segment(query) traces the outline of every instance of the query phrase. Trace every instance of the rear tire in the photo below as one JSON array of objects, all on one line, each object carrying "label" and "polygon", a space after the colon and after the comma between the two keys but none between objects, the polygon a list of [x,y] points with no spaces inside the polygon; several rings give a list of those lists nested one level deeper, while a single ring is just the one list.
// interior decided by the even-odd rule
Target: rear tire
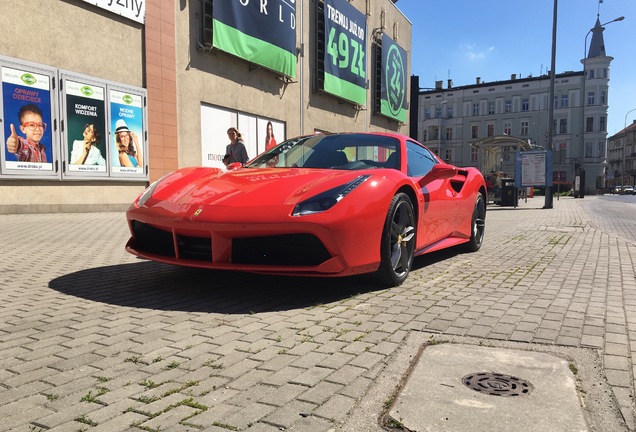
[{"label": "rear tire", "polygon": [[480,192],[477,196],[474,207],[471,226],[471,236],[469,242],[465,244],[465,250],[469,252],[475,252],[479,250],[483,242],[485,228],[486,204],[482,193]]},{"label": "rear tire", "polygon": [[412,203],[407,194],[399,193],[393,197],[388,210],[382,234],[380,250],[381,262],[376,274],[377,280],[383,285],[391,287],[400,285],[405,281],[410,271],[413,261],[416,238],[416,229],[415,216]]}]

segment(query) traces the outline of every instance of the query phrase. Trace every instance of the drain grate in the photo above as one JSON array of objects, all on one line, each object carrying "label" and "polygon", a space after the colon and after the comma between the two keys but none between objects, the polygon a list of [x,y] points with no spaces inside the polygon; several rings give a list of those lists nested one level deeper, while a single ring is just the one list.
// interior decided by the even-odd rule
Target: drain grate
[{"label": "drain grate", "polygon": [[472,389],[481,393],[497,396],[514,396],[527,395],[533,390],[533,386],[527,381],[517,378],[513,376],[496,373],[481,372],[483,373],[475,373],[467,375],[462,379],[463,384]]}]

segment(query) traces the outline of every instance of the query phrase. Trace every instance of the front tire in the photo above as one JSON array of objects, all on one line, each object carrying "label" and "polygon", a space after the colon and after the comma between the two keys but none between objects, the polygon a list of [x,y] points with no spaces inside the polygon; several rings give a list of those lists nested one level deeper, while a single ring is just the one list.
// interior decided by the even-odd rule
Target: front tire
[{"label": "front tire", "polygon": [[415,216],[412,203],[407,194],[399,193],[393,197],[386,217],[382,235],[380,248],[381,262],[376,274],[378,280],[381,284],[392,287],[402,284],[406,279],[410,271],[413,261],[416,236],[416,229]]},{"label": "front tire", "polygon": [[479,250],[483,242],[485,228],[486,204],[482,193],[480,192],[477,196],[474,207],[471,226],[471,236],[469,242],[465,244],[465,250],[469,252],[475,252]]}]

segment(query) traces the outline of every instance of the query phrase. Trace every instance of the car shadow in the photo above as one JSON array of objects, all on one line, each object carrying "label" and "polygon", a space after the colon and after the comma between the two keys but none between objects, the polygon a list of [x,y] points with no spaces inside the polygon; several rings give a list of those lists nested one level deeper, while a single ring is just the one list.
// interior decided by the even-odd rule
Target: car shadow
[{"label": "car shadow", "polygon": [[338,302],[360,294],[387,289],[377,285],[370,277],[358,276],[337,278],[272,276],[230,271],[223,271],[173,266],[140,259],[135,263],[93,268],[71,273],[49,281],[49,287],[59,292],[87,300],[120,306],[170,311],[198,312],[232,314],[244,314],[291,310]]}]

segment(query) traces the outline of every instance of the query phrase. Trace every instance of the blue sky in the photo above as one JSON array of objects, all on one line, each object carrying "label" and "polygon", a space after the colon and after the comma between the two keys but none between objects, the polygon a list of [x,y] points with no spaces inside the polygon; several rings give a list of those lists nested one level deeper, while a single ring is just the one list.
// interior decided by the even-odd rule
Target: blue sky
[{"label": "blue sky", "polygon": [[[434,87],[435,81],[452,79],[455,86],[474,84],[477,76],[487,82],[507,80],[515,73],[518,77],[537,76],[547,73],[551,65],[552,32],[554,0],[519,1],[515,0],[492,0],[488,1],[458,0],[433,1],[429,0],[398,0],[396,5],[413,24],[413,34],[411,60],[411,74],[420,76],[420,87]],[[606,25],[603,33],[607,56],[615,57],[610,66],[608,128],[609,137],[624,128],[627,112],[636,107],[636,0],[566,0],[558,0],[555,72],[581,71],[584,52],[588,49],[592,34],[587,37],[587,49],[585,45],[586,34],[595,24],[598,12],[602,24],[624,15],[625,20]],[[636,117],[636,109],[627,116],[628,126]]]}]

